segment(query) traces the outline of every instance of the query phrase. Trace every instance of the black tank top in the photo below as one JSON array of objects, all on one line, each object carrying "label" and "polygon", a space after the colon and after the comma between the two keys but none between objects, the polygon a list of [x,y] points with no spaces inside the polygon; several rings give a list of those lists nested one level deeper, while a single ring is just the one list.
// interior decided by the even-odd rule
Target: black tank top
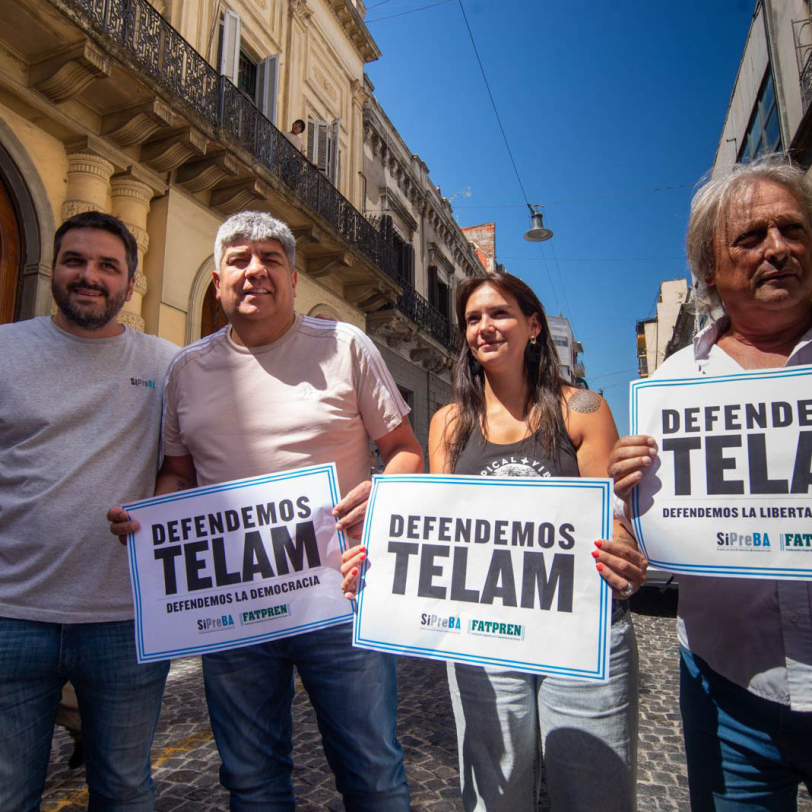
[{"label": "black tank top", "polygon": [[540,429],[536,434],[517,442],[509,444],[496,444],[485,440],[478,427],[472,433],[456,464],[454,473],[464,475],[486,475],[504,477],[580,477],[576,454],[576,450],[566,431],[562,432],[559,440],[557,458],[553,460],[543,452],[539,438],[544,429]]}]

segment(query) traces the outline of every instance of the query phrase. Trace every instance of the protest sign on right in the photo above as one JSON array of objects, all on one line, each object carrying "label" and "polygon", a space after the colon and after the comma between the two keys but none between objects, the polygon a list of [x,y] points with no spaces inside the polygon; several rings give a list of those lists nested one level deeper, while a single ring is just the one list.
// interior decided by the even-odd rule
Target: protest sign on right
[{"label": "protest sign on right", "polygon": [[656,439],[660,453],[631,494],[632,519],[639,545],[653,565],[673,572],[734,577],[812,579],[812,366],[750,371],[728,376],[685,379],[651,379],[632,382],[630,396],[631,434],[649,434]]}]

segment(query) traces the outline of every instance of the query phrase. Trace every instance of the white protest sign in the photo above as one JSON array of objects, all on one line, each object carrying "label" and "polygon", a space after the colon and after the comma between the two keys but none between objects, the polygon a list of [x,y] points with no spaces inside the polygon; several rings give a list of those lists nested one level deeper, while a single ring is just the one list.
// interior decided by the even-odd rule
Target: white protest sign
[{"label": "white protest sign", "polygon": [[440,475],[374,477],[364,532],[368,554],[354,627],[354,646],[421,657],[600,681],[607,678],[612,592],[597,572],[591,552],[597,539],[612,537],[609,480],[566,478],[509,478]]},{"label": "white protest sign", "polygon": [[142,528],[128,538],[131,583],[134,597],[137,659],[139,663],[214,652],[289,636],[351,621],[353,611],[341,592],[340,556],[346,544],[331,512],[338,499],[336,470],[333,463],[203,487],[123,505]]},{"label": "white protest sign", "polygon": [[734,577],[804,579],[812,577],[812,366],[741,372],[731,376],[644,380],[631,383],[631,434],[649,434],[657,439],[659,454],[630,496],[636,539],[652,564],[674,572]]}]

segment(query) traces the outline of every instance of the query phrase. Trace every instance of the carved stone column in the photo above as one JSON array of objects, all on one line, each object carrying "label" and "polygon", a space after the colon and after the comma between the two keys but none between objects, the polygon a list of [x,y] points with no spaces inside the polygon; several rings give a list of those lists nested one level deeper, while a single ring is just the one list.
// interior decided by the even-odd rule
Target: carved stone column
[{"label": "carved stone column", "polygon": [[[67,153],[68,163],[66,197],[62,207],[62,219],[65,220],[79,213],[93,210],[107,212],[110,189],[110,178],[114,170],[113,163],[86,149]],[[51,315],[57,312],[56,303],[51,299]]]},{"label": "carved stone column", "polygon": [[112,201],[112,213],[125,223],[135,238],[138,246],[138,259],[133,296],[130,302],[126,303],[117,320],[143,333],[145,324],[141,312],[143,298],[147,291],[147,281],[143,271],[143,258],[148,249],[149,239],[146,226],[153,192],[151,187],[129,174],[114,175],[111,181]]},{"label": "carved stone column", "polygon": [[91,152],[81,151],[68,154],[67,189],[66,198],[62,208],[63,220],[82,212],[93,210],[106,212],[108,207],[108,198],[110,191],[110,178],[115,168],[109,161]]}]

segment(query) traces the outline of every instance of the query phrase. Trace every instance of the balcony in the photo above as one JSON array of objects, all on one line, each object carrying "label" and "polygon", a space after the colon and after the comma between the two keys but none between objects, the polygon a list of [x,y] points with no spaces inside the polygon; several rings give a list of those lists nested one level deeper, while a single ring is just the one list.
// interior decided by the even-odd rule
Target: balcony
[{"label": "balcony", "polygon": [[792,22],[797,64],[800,80],[800,87],[804,113],[808,109],[812,100],[812,17]]},{"label": "balcony", "polygon": [[395,303],[386,305],[368,316],[369,334],[382,338],[391,348],[398,348],[407,342],[412,345],[409,351],[410,360],[421,364],[427,369],[436,373],[451,369],[462,346],[462,336],[455,326],[408,283],[400,280],[402,292]]},{"label": "balcony", "polygon": [[[210,142],[205,156],[181,167],[180,181],[193,191],[214,187],[211,205],[227,214],[277,194],[281,197],[277,209],[294,212],[290,222],[305,256],[314,257],[316,276],[331,272],[356,293],[347,297],[363,309],[372,309],[398,296],[396,255],[372,224],[304,157],[243,93],[211,66],[147,0],[47,0],[159,95],[199,133]],[[217,177],[221,186],[205,185],[204,174],[213,175],[215,164],[227,170]],[[355,251],[372,266],[369,272],[347,252]],[[312,213],[308,226],[293,222],[295,215]]]}]

